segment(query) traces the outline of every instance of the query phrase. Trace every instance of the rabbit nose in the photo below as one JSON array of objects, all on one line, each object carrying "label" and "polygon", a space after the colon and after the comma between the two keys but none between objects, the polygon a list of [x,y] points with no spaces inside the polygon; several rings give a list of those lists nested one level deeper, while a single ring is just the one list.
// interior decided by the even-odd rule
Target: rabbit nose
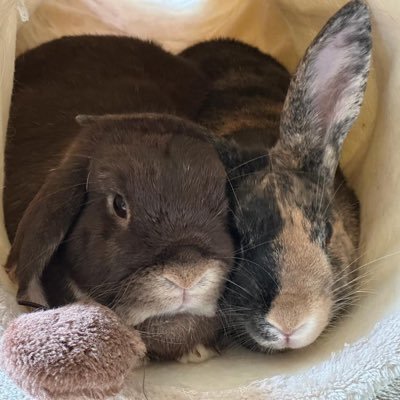
[{"label": "rabbit nose", "polygon": [[266,322],[270,325],[282,335],[284,336],[286,341],[288,342],[291,336],[300,330],[300,329],[306,324],[302,323],[294,327],[285,326],[278,323],[278,322],[271,319],[267,319]]},{"label": "rabbit nose", "polygon": [[190,289],[194,287],[198,284],[199,284],[206,274],[207,271],[205,271],[199,274],[187,274],[181,275],[175,274],[168,272],[163,273],[163,278],[169,282],[170,283],[177,287],[185,290]]}]

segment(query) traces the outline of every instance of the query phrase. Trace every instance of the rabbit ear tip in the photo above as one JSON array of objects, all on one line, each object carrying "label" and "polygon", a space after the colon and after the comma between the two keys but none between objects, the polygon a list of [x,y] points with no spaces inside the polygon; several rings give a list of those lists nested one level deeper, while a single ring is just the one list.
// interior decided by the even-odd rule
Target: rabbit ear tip
[{"label": "rabbit ear tip", "polygon": [[25,305],[29,307],[32,305],[39,305],[44,308],[49,306],[42,286],[39,276],[35,276],[25,283],[25,281],[19,282],[20,286],[17,293],[17,300],[20,305]]}]

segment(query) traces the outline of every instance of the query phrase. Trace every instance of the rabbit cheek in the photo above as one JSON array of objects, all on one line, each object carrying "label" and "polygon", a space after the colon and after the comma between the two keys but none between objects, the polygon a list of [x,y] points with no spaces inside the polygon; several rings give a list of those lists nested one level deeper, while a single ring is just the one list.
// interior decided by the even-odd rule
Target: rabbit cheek
[{"label": "rabbit cheek", "polygon": [[160,276],[159,272],[153,271],[145,277],[138,279],[134,278],[134,282],[129,290],[124,293],[118,301],[115,307],[116,313],[125,320],[128,325],[134,326],[141,323],[149,318],[166,313],[176,308],[176,295],[166,288],[164,283]]},{"label": "rabbit cheek", "polygon": [[[332,321],[338,317],[349,308],[353,301],[354,296],[357,292],[356,288],[359,282],[359,265],[357,261],[359,258],[357,242],[352,239],[358,234],[353,232],[350,236],[347,231],[342,219],[338,218],[333,225],[333,235],[328,250],[329,257],[331,261],[332,269],[334,275],[333,290],[333,296],[335,304],[334,311],[331,316]],[[355,226],[359,226],[357,222],[353,222]]]}]

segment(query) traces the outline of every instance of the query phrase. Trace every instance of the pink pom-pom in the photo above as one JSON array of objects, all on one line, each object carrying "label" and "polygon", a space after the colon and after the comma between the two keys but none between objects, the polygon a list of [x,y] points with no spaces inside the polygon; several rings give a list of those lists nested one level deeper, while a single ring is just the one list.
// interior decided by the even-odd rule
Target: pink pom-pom
[{"label": "pink pom-pom", "polygon": [[0,353],[3,368],[16,383],[35,398],[42,399],[94,398],[101,399],[119,392],[129,371],[140,364],[145,355],[146,350],[138,332],[125,327],[113,311],[100,305],[91,303],[76,303],[61,308],[24,314],[12,321],[4,333],[1,344]]}]

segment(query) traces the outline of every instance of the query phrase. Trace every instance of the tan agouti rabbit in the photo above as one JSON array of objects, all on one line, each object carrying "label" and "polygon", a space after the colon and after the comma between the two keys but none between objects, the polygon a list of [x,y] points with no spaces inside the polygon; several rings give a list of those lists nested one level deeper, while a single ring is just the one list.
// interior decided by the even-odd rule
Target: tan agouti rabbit
[{"label": "tan agouti rabbit", "polygon": [[350,2],[334,15],[310,45],[291,80],[286,70],[273,59],[250,46],[231,40],[216,40],[199,44],[184,51],[183,56],[197,63],[214,84],[196,120],[217,133],[226,137],[226,141],[215,140],[229,173],[231,186],[231,206],[239,243],[236,265],[229,279],[223,301],[227,329],[235,341],[250,348],[265,351],[304,347],[313,342],[333,319],[346,307],[355,291],[359,235],[359,211],[357,199],[346,183],[338,165],[342,144],[360,110],[369,70],[371,53],[371,31],[369,11],[364,1],[355,0]]}]

